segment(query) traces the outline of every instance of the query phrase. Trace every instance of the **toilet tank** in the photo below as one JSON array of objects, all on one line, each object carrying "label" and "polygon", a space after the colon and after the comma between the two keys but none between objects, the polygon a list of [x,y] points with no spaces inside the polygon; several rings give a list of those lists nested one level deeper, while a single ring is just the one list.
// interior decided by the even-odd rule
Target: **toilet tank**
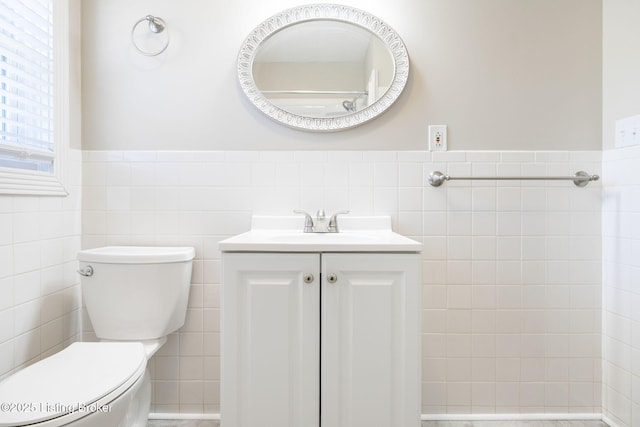
[{"label": "toilet tank", "polygon": [[97,337],[106,340],[129,340],[138,341],[162,338],[178,329],[184,324],[191,282],[192,262],[196,251],[191,247],[151,247],[129,246],[111,246],[80,251],[78,257],[81,276],[81,287],[85,306]]}]

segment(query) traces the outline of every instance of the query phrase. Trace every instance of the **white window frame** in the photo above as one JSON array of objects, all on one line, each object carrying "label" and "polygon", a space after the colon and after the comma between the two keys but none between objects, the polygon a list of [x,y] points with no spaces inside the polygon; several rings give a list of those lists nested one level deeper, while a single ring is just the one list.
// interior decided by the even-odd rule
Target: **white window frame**
[{"label": "white window frame", "polygon": [[70,107],[69,90],[70,86],[69,73],[69,0],[54,0],[53,4],[54,88],[54,106],[53,110],[54,124],[54,132],[53,136],[55,148],[54,168],[52,174],[25,170],[6,168],[0,168],[0,194],[62,196],[68,195],[64,185],[66,172],[65,163],[69,146],[70,133],[69,128]]}]

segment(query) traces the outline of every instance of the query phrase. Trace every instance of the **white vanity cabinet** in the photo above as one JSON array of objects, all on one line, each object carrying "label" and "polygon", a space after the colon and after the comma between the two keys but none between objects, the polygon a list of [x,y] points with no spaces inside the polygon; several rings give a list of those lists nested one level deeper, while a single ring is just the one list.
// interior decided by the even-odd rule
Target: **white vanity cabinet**
[{"label": "white vanity cabinet", "polygon": [[420,427],[421,361],[420,354],[421,294],[421,262],[419,253],[327,253],[223,252],[223,272],[221,426],[226,427]]},{"label": "white vanity cabinet", "polygon": [[[319,409],[320,317],[320,289],[319,282],[320,260],[318,254],[223,253],[221,373],[221,426],[226,427],[297,427],[318,426]],[[305,283],[303,276],[309,272],[315,276],[311,283]]]}]

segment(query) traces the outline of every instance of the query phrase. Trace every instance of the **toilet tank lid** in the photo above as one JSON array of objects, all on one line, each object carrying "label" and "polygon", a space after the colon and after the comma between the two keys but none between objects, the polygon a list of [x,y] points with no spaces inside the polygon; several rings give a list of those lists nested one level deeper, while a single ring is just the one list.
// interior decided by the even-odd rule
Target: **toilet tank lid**
[{"label": "toilet tank lid", "polygon": [[89,262],[127,264],[144,264],[161,263],[182,262],[192,260],[195,256],[195,249],[192,247],[162,247],[140,246],[108,246],[80,251],[78,254],[78,261]]},{"label": "toilet tank lid", "polygon": [[146,354],[141,342],[76,342],[59,352],[21,370],[0,382],[0,402],[15,406],[7,406],[8,411],[3,411],[0,420],[0,426],[26,425],[65,416],[67,421],[87,415],[86,410],[96,407],[106,405],[129,388],[143,375],[146,367]]}]

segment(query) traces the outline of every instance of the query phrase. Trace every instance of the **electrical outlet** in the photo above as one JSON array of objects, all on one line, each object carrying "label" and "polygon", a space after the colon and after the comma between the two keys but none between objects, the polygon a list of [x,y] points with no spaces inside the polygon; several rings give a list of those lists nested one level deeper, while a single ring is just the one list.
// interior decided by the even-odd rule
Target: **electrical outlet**
[{"label": "electrical outlet", "polygon": [[430,125],[429,128],[429,151],[447,151],[447,125]]},{"label": "electrical outlet", "polygon": [[634,115],[629,126],[630,136],[632,145],[639,145],[640,143],[640,115],[636,115],[635,117]]},{"label": "electrical outlet", "polygon": [[636,145],[640,145],[640,115],[637,115],[621,119],[615,121],[615,148],[622,148]]}]

